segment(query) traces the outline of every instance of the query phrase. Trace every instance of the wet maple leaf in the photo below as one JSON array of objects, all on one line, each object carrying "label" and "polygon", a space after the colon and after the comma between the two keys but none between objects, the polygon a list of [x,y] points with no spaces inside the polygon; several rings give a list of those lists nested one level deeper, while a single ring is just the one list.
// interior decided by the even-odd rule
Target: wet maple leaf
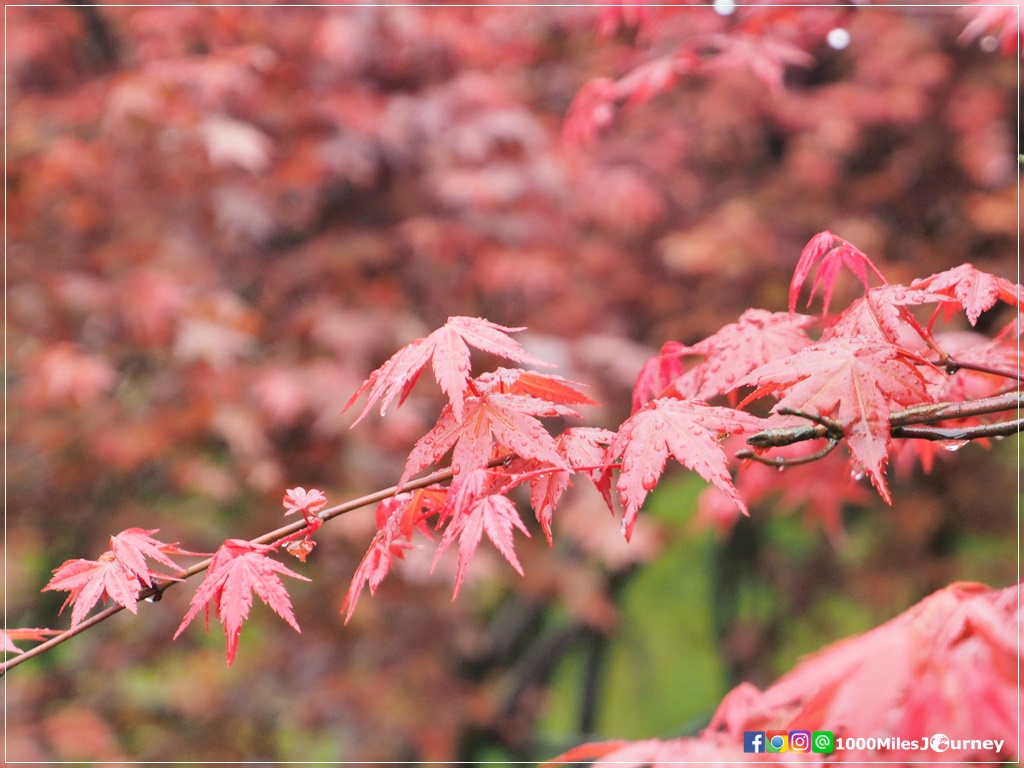
[{"label": "wet maple leaf", "polygon": [[[678,762],[779,762],[776,754],[742,754],[744,731],[826,730],[848,738],[865,733],[894,736],[900,741],[918,741],[917,748],[852,746],[829,757],[815,754],[793,755],[793,759],[863,765],[882,761],[904,765],[921,761],[921,739],[934,734],[970,734],[951,743],[942,760],[965,764],[976,761],[1014,762],[1018,756],[1018,630],[1020,618],[1019,584],[998,591],[974,583],[956,583],[933,594],[890,621],[866,633],[840,641],[807,658],[763,692],[744,682],[725,696],[707,728],[699,736],[667,740],[613,741],[581,745],[543,764],[552,765],[597,758],[596,764],[645,766]],[[984,743],[998,744],[995,750]]]},{"label": "wet maple leaf", "polygon": [[[569,428],[556,438],[556,448],[575,472],[579,472],[591,478],[611,508],[610,481],[602,472],[606,449],[616,434],[604,429],[583,427],[585,428]],[[571,472],[564,470],[554,470],[536,474],[530,478],[530,497],[531,505],[550,545],[552,541],[551,523],[553,510],[564,492],[571,484]]]},{"label": "wet maple leaf", "polygon": [[437,485],[410,492],[399,493],[380,502],[375,512],[377,531],[371,544],[356,570],[341,608],[346,624],[352,616],[362,590],[368,586],[372,595],[383,581],[396,559],[404,559],[404,554],[411,546],[410,539],[417,528],[429,535],[425,528],[425,519],[440,512],[447,502],[448,489]]},{"label": "wet maple leaf", "polygon": [[42,591],[70,591],[69,595],[60,610],[61,614],[69,604],[73,605],[71,624],[73,628],[84,619],[96,602],[102,599],[105,603],[108,597],[133,613],[137,613],[137,601],[142,585],[137,575],[115,560],[112,552],[106,552],[96,560],[77,559],[67,561],[54,571],[54,575]]},{"label": "wet maple leaf", "polygon": [[688,351],[693,354],[703,355],[705,360],[676,378],[674,388],[679,396],[686,399],[705,400],[734,390],[738,381],[760,365],[791,354],[808,345],[811,341],[804,329],[814,320],[810,316],[779,312],[773,313],[760,309],[747,309],[735,323],[730,323],[711,336],[693,345]]},{"label": "wet maple leaf", "polygon": [[[939,590],[888,622],[861,635],[842,640],[809,657],[764,692],[724,700],[708,728],[724,727],[740,738],[744,729],[796,728],[832,730],[846,735],[885,732],[911,739],[934,733],[969,734],[972,739],[1004,740],[999,756],[1012,761],[1017,753],[1017,682],[1019,602],[1020,584],[996,591],[981,584],[960,582]],[[983,757],[974,746],[944,754],[943,759],[970,761],[997,757],[991,751]],[[844,760],[860,763],[880,758],[876,751],[854,750],[843,753]],[[885,760],[917,759],[920,752],[888,751]]]},{"label": "wet maple leaf", "polygon": [[813,237],[803,249],[791,282],[789,292],[789,311],[794,312],[800,291],[815,265],[818,269],[808,302],[808,306],[820,285],[823,289],[823,314],[827,314],[831,300],[833,288],[841,266],[845,265],[858,277],[866,289],[869,288],[867,271],[868,267],[885,284],[885,279],[866,254],[845,240],[825,230]]},{"label": "wet maple leaf", "polygon": [[502,326],[480,318],[455,316],[449,318],[445,325],[424,338],[415,341],[400,350],[368,377],[346,405],[344,410],[350,408],[363,392],[369,390],[367,403],[353,425],[357,424],[377,401],[381,400],[381,415],[395,397],[399,395],[399,406],[403,402],[425,367],[430,361],[437,382],[448,397],[456,420],[462,420],[464,396],[470,381],[470,346],[503,358],[530,365],[545,366],[550,365],[527,354],[518,343],[506,334],[525,329]]},{"label": "wet maple leaf", "polygon": [[95,560],[79,559],[67,561],[54,571],[54,575],[42,591],[70,591],[69,595],[61,609],[73,604],[71,624],[75,626],[83,620],[97,601],[111,599],[133,613],[137,612],[138,596],[144,586],[153,586],[153,578],[177,580],[175,576],[152,571],[145,560],[149,558],[179,573],[185,572],[167,554],[193,555],[197,554],[157,540],[150,536],[158,531],[130,528],[110,538],[111,549]]},{"label": "wet maple leaf", "polygon": [[354,612],[360,595],[364,587],[368,586],[372,596],[390,570],[396,558],[403,559],[404,552],[413,546],[403,539],[395,540],[378,532],[357,568],[341,607],[341,611],[345,616],[345,624],[349,621]]},{"label": "wet maple leaf", "polygon": [[917,287],[908,287],[900,285],[885,285],[870,289],[861,297],[852,302],[822,333],[822,341],[834,338],[859,338],[859,343],[872,343],[891,344],[911,349],[922,346],[922,336],[915,326],[910,323],[913,319],[904,307],[943,302],[942,295]]},{"label": "wet maple leaf", "polygon": [[535,416],[574,415],[570,409],[535,398],[521,395],[482,393],[480,397],[470,396],[465,398],[462,419],[457,418],[451,405],[446,405],[433,429],[418,440],[409,456],[399,485],[405,484],[416,472],[441,459],[454,445],[451,467],[455,473],[468,473],[475,469],[484,467],[495,454],[495,448],[504,449],[524,458],[533,459],[564,469],[569,468],[558,452],[555,441]]},{"label": "wet maple leaf", "polygon": [[746,506],[733,485],[728,468],[728,457],[721,445],[721,438],[730,433],[739,434],[756,429],[761,422],[757,417],[728,408],[709,406],[699,402],[667,398],[660,398],[651,402],[624,422],[607,450],[603,473],[606,477],[616,463],[621,466],[616,484],[624,510],[622,526],[625,537],[630,538],[638,510],[648,494],[656,485],[670,455],[724,492],[743,513],[747,514]]},{"label": "wet maple leaf", "polygon": [[176,639],[200,612],[205,607],[207,628],[211,604],[224,627],[227,645],[227,664],[231,665],[235,657],[243,621],[248,617],[254,593],[299,633],[300,628],[294,616],[287,590],[277,574],[282,574],[305,581],[310,581],[266,555],[272,548],[243,540],[229,539],[214,553],[205,577],[192,599],[189,610],[174,635]]},{"label": "wet maple leaf", "polygon": [[827,417],[839,424],[852,454],[887,503],[892,501],[883,475],[891,443],[889,415],[894,406],[909,406],[932,401],[927,388],[927,380],[918,369],[921,359],[891,345],[879,344],[852,345],[844,340],[835,338],[806,347],[790,357],[768,363],[754,371],[740,383],[756,387],[755,391],[741,404],[782,390],[782,396],[773,408],[773,413],[786,408]]},{"label": "wet maple leaf", "polygon": [[526,396],[552,403],[568,405],[598,405],[576,388],[584,385],[569,381],[561,377],[516,369],[497,368],[495,371],[483,374],[475,379],[475,384],[480,391]]},{"label": "wet maple leaf", "polygon": [[656,357],[649,358],[642,366],[633,387],[632,402],[632,412],[636,412],[649,401],[662,395],[668,386],[684,373],[682,358],[691,353],[691,348],[678,342],[670,341],[664,344]]},{"label": "wet maple leaf", "polygon": [[474,498],[468,493],[469,499],[464,498],[456,501],[458,507],[443,536],[434,559],[435,564],[446,549],[455,539],[459,538],[459,553],[453,600],[457,597],[468,565],[484,533],[515,570],[522,576],[523,571],[514,550],[513,529],[518,529],[528,537],[529,533],[518,513],[515,504],[503,494],[509,489],[503,488],[497,493],[490,493]]},{"label": "wet maple leaf", "polygon": [[976,269],[973,265],[966,263],[940,273],[911,282],[911,288],[926,289],[932,293],[944,295],[954,300],[952,303],[963,309],[971,325],[975,325],[981,314],[992,307],[1000,300],[1010,305],[1019,307],[1022,302],[1022,288],[1011,281]]},{"label": "wet maple leaf", "polygon": [[[1015,334],[1000,334],[991,339],[976,333],[964,331],[936,334],[935,340],[945,352],[954,356],[958,362],[1010,373],[1021,371],[1024,361],[1021,356],[1020,337]],[[978,399],[995,395],[1017,388],[1020,382],[1005,376],[962,367],[951,376],[936,375],[938,383],[934,391],[936,402]],[[960,424],[973,423],[957,420]]]},{"label": "wet maple leaf", "polygon": [[147,566],[145,560],[149,558],[179,573],[185,571],[167,556],[171,554],[197,556],[203,554],[180,549],[176,543],[170,544],[153,539],[151,535],[158,532],[158,529],[146,530],[131,527],[110,538],[111,551],[116,559],[139,577],[140,581],[148,586],[153,586],[152,578],[174,578],[163,574],[151,571]]}]

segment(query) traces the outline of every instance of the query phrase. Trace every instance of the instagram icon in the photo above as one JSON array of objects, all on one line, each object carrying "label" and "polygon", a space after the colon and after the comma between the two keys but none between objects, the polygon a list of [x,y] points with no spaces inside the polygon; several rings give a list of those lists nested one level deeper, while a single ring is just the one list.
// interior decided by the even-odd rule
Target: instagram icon
[{"label": "instagram icon", "polygon": [[789,749],[793,752],[810,752],[811,746],[811,732],[804,730],[794,730],[789,732]]}]

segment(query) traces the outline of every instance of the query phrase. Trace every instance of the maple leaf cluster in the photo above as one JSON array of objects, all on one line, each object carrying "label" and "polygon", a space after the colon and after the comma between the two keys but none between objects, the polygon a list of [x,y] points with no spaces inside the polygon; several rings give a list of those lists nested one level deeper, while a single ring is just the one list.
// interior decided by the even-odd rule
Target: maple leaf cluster
[{"label": "maple leaf cluster", "polygon": [[[176,580],[186,571],[169,558],[171,554],[194,556],[198,554],[152,538],[159,531],[130,528],[110,537],[110,549],[95,560],[77,559],[68,561],[55,570],[54,576],[43,590],[69,591],[69,595],[61,609],[73,604],[71,620],[72,627],[80,623],[98,601],[106,602],[108,598],[135,614],[139,596],[145,587],[154,587],[156,580]],[[178,576],[151,570],[147,560],[153,560],[175,572]]]},{"label": "maple leaf cluster", "polygon": [[[544,764],[549,766],[594,759],[594,764],[642,766],[678,762],[778,762],[778,755],[750,754],[743,751],[743,731],[792,730],[832,731],[835,736],[854,740],[868,733],[878,738],[896,736],[903,745],[938,733],[971,734],[955,743],[963,745],[940,754],[944,762],[1012,760],[1020,753],[1016,717],[1019,692],[1015,673],[1020,657],[1015,632],[1020,620],[1020,584],[999,590],[961,581],[936,592],[893,619],[864,634],[842,640],[810,656],[764,691],[744,682],[726,695],[706,728],[697,737],[668,740],[613,741],[584,744]],[[882,761],[903,764],[917,764],[928,749],[855,747],[830,755],[807,753],[802,761],[868,763]],[[987,741],[998,746],[994,752],[976,746]]]},{"label": "maple leaf cluster", "polygon": [[539,419],[580,415],[570,406],[594,404],[571,383],[555,376],[503,368],[472,378],[469,346],[523,364],[548,365],[527,354],[508,334],[524,329],[501,326],[479,318],[451,317],[441,329],[403,348],[369,376],[346,406],[351,407],[362,393],[368,391],[368,401],[357,423],[379,399],[382,413],[397,395],[401,405],[429,361],[438,383],[449,399],[434,427],[415,443],[398,484],[401,488],[417,473],[451,453],[451,484],[414,493],[399,494],[378,506],[376,535],[353,580],[343,607],[349,618],[365,584],[374,592],[397,558],[402,558],[417,527],[427,532],[426,522],[433,517],[435,528],[445,527],[434,563],[457,537],[460,546],[454,594],[458,594],[468,564],[484,533],[516,571],[523,573],[513,547],[513,529],[530,536],[514,504],[505,496],[514,488],[529,481],[535,512],[550,540],[550,514],[571,472],[584,467],[596,472],[594,449],[609,435],[601,430],[568,432],[557,442]]},{"label": "maple leaf cluster", "polygon": [[[484,533],[518,573],[523,573],[513,547],[513,529],[530,535],[507,493],[529,479],[534,512],[550,543],[552,512],[573,473],[582,472],[592,480],[613,512],[612,479],[623,511],[622,530],[628,541],[646,496],[656,487],[670,457],[711,483],[713,497],[703,500],[704,517],[729,522],[729,503],[740,514],[749,514],[746,502],[782,490],[793,504],[820,503],[819,517],[832,532],[838,530],[841,502],[862,497],[848,478],[866,475],[884,500],[891,503],[885,468],[895,451],[893,418],[909,414],[939,413],[953,391],[993,398],[1020,389],[1012,345],[1020,328],[1021,286],[965,264],[903,286],[889,284],[865,252],[827,230],[812,238],[802,252],[791,283],[789,312],[773,313],[755,308],[693,346],[670,341],[640,371],[633,391],[634,412],[614,433],[572,427],[555,439],[538,418],[580,416],[572,407],[592,402],[560,378],[506,368],[472,378],[468,345],[519,362],[538,363],[506,334],[517,330],[474,318],[452,317],[444,327],[402,349],[369,376],[346,406],[368,391],[368,400],[357,422],[380,400],[382,414],[396,397],[401,405],[428,362],[448,399],[434,428],[415,443],[398,486],[451,453],[451,484],[431,486],[430,492],[405,493],[381,503],[377,515],[377,533],[352,582],[343,609],[350,618],[364,585],[374,590],[411,545],[413,531],[445,527],[433,563],[457,537],[460,543],[454,593],[459,591],[469,562]],[[949,353],[935,323],[962,311],[971,325],[1001,302],[1016,310],[1016,317],[990,340]],[[784,468],[823,459],[841,443],[849,450],[849,462],[822,462],[812,483],[770,482],[756,472],[733,479],[741,459]],[[839,314],[828,315],[834,286],[844,265],[861,281],[866,293]],[[809,305],[820,288],[825,302],[817,340],[807,332],[816,319],[793,311],[802,289],[814,272]],[[766,417],[742,409],[769,395],[776,400]],[[752,448],[730,455],[726,438],[745,438]],[[910,308],[934,305],[930,317],[920,322]],[[826,447],[812,453],[801,443],[826,438]],[[919,448],[922,465],[930,468],[933,452]],[[987,423],[979,416],[962,421],[960,427]]]},{"label": "maple leaf cluster", "polygon": [[[226,539],[207,562],[198,566],[192,572],[207,571],[193,598],[189,609],[174,635],[175,640],[203,609],[208,630],[210,608],[225,628],[228,666],[234,661],[243,622],[248,618],[254,593],[292,627],[300,632],[287,591],[278,574],[309,581],[269,556],[283,545],[304,562],[313,544],[311,537],[323,521],[315,515],[328,501],[320,490],[297,487],[287,491],[283,500],[286,516],[301,511],[306,523],[296,534],[283,537],[269,545],[237,539]],[[110,549],[95,560],[76,559],[67,561],[58,568],[44,590],[65,591],[69,594],[62,608],[72,605],[71,630],[82,622],[97,602],[111,600],[135,614],[142,589],[149,588],[150,598],[159,598],[159,590],[189,574],[172,560],[169,555],[204,556],[152,538],[159,531],[130,528],[110,538]],[[52,631],[21,629],[4,636],[5,650],[17,653],[21,651],[10,641],[17,639],[41,639]],[[174,571],[177,575],[153,571],[146,560],[152,560]]]}]

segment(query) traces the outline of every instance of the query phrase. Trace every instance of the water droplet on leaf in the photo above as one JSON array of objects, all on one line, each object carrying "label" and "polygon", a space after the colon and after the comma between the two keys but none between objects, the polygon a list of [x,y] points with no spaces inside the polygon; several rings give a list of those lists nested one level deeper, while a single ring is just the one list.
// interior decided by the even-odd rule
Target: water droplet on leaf
[{"label": "water droplet on leaf", "polygon": [[649,472],[644,474],[641,481],[642,487],[647,491],[651,491],[657,485],[658,477],[654,472]]}]

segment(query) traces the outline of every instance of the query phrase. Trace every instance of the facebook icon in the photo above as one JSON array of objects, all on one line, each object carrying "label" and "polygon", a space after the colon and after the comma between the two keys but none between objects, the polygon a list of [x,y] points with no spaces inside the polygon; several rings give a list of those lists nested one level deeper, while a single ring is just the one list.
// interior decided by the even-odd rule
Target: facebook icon
[{"label": "facebook icon", "polygon": [[757,753],[765,751],[765,732],[744,731],[744,753]]}]

